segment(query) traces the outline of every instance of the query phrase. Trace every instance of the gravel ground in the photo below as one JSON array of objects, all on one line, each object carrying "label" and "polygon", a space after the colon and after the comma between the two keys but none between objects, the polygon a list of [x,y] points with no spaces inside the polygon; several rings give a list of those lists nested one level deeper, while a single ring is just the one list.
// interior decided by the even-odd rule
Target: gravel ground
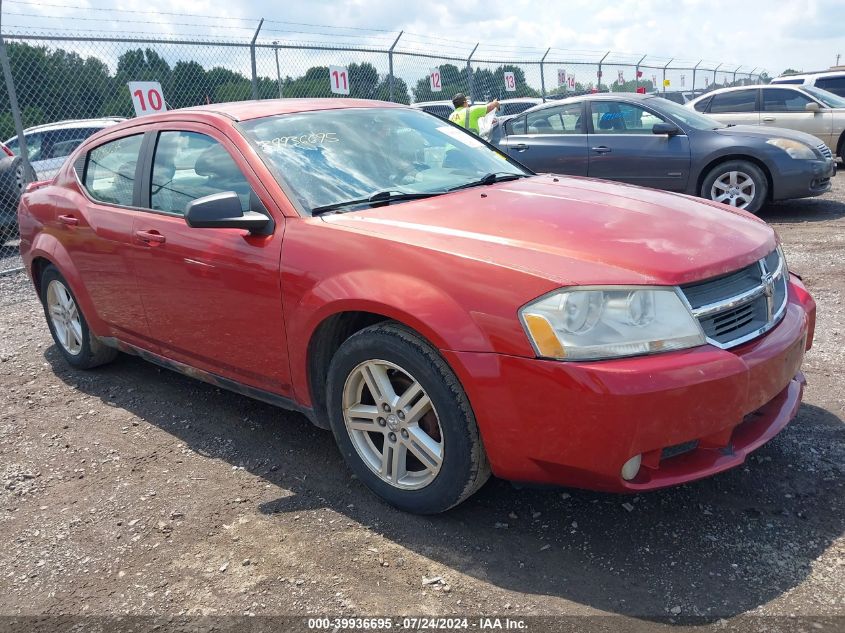
[{"label": "gravel ground", "polygon": [[802,274],[820,306],[816,342],[804,365],[809,384],[798,419],[740,468],[705,481],[634,498],[562,489],[520,489],[494,479],[478,494],[447,515],[425,518],[405,515],[376,500],[345,468],[328,433],[312,427],[304,418],[200,383],[127,356],[95,372],[70,371],[52,344],[39,305],[24,274],[0,275],[0,539],[0,614],[156,615],[393,614],[621,615],[647,622],[674,615],[730,619],[742,615],[845,616],[845,387],[842,382],[845,321],[845,176],[838,176],[834,191],[820,198],[772,205],[761,213],[782,235],[791,268]]}]

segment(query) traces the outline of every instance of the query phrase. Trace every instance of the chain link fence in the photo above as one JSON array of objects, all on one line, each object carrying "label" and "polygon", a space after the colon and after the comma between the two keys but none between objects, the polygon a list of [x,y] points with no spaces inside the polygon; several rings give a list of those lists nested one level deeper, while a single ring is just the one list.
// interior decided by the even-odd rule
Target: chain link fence
[{"label": "chain link fence", "polygon": [[594,91],[683,91],[689,94],[722,85],[758,82],[758,70],[699,61],[695,63],[613,53],[582,53],[550,49],[530,59],[501,47],[446,41],[399,33],[385,41],[393,43],[370,47],[262,40],[257,31],[251,40],[174,39],[145,36],[115,37],[39,34],[16,32],[0,36],[0,60],[5,78],[0,87],[0,141],[6,141],[9,150],[0,154],[0,271],[19,267],[16,213],[18,200],[28,181],[50,179],[70,153],[92,132],[135,114],[128,81],[159,81],[167,109],[212,103],[256,99],[346,96],[406,103],[449,100],[461,91],[475,101],[514,98],[551,99]]}]

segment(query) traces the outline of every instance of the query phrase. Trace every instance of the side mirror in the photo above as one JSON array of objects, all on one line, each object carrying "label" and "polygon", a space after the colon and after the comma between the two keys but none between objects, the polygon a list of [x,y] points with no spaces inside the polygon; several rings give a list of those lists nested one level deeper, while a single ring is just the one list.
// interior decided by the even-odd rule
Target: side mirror
[{"label": "side mirror", "polygon": [[668,135],[669,137],[680,134],[681,130],[675,125],[676,124],[665,122],[653,124],[652,131],[653,134],[662,135]]},{"label": "side mirror", "polygon": [[254,192],[250,192],[250,210],[243,213],[239,196],[233,190],[207,196],[193,200],[186,206],[185,219],[189,227],[196,228],[234,228],[246,230],[253,234],[260,235],[268,235],[272,233],[275,224]]},{"label": "side mirror", "polygon": [[814,102],[810,102],[805,105],[805,109],[806,111],[815,113],[820,111],[821,109],[818,103]]}]

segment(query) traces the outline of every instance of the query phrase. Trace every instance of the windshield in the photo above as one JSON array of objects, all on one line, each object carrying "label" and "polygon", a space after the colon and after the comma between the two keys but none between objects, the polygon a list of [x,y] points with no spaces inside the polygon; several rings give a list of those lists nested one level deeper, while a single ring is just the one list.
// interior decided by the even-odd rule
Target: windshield
[{"label": "windshield", "polygon": [[242,123],[240,127],[245,136],[255,142],[265,160],[290,188],[303,206],[310,210],[370,196],[375,192],[429,193],[440,192],[472,182],[492,173],[525,175],[531,174],[503,155],[482,143],[477,137],[424,112],[402,108],[350,108],[272,116]]},{"label": "windshield", "polygon": [[720,129],[727,126],[714,119],[699,113],[693,109],[659,97],[656,97],[645,100],[647,104],[654,108],[660,113],[664,113],[674,119],[695,129],[704,130]]},{"label": "windshield", "polygon": [[839,96],[826,90],[811,86],[803,86],[802,90],[814,97],[829,107],[834,108],[845,108],[845,98]]}]

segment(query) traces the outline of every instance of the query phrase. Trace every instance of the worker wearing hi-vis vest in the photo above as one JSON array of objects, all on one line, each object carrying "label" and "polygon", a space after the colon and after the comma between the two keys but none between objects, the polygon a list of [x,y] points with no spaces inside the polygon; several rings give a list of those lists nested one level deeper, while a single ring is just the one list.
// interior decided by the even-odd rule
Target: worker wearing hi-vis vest
[{"label": "worker wearing hi-vis vest", "polygon": [[479,133],[479,120],[489,112],[499,107],[499,103],[498,99],[485,104],[469,106],[467,98],[463,93],[459,93],[454,96],[452,101],[456,110],[448,117],[450,121],[477,134]]}]

